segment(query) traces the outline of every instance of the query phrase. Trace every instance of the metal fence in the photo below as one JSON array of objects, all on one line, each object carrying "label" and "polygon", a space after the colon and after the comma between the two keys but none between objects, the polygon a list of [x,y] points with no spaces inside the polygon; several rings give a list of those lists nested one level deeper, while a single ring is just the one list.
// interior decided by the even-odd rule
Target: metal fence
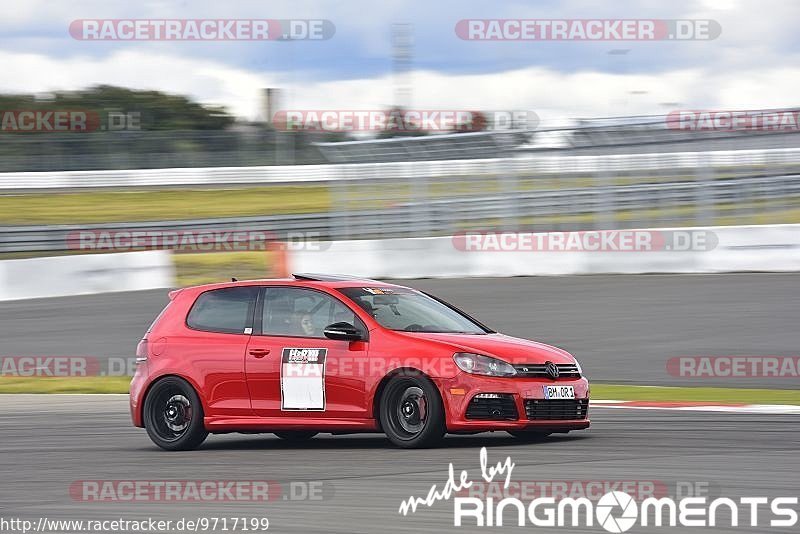
[{"label": "metal fence", "polygon": [[242,127],[228,130],[143,131],[48,133],[0,133],[0,172],[53,172],[86,170],[139,169],[297,164],[322,163],[326,160],[311,142],[319,136],[308,136],[302,132],[282,133],[260,127]]},{"label": "metal fence", "polygon": [[[715,144],[693,143],[695,150],[638,152],[608,153],[518,150],[493,158],[300,165],[183,167],[0,173],[0,194],[11,195],[35,192],[130,189],[254,187],[267,188],[291,184],[300,198],[294,215],[259,214],[253,217],[200,220],[187,208],[185,212],[170,211],[170,220],[93,225],[13,226],[0,227],[0,253],[41,253],[73,250],[69,232],[86,228],[119,229],[150,231],[184,229],[261,230],[284,236],[289,232],[311,232],[322,239],[348,239],[446,235],[466,229],[555,230],[662,227],[667,226],[800,223],[800,147],[717,150]],[[326,199],[304,213],[301,198],[311,185],[317,198],[322,190]]]},{"label": "metal fence", "polygon": [[[633,228],[714,224],[791,222],[793,210],[800,208],[800,174],[698,179],[657,183],[612,184],[610,179],[592,186],[528,188],[507,177],[487,181],[485,177],[458,181],[463,191],[436,190],[442,184],[411,174],[407,183],[382,180],[342,180],[330,182],[332,208],[329,212],[271,216],[90,225],[0,227],[0,253],[81,250],[77,230],[102,230],[135,232],[260,230],[280,238],[299,233],[324,240],[450,235],[466,230],[547,230]],[[487,185],[500,186],[493,194],[485,190]],[[477,194],[468,192],[469,188],[485,189]]]},{"label": "metal fence", "polygon": [[373,183],[400,182],[415,178],[432,184],[475,179],[486,181],[509,178],[544,183],[552,179],[561,179],[566,185],[573,179],[599,175],[639,182],[663,181],[677,178],[693,179],[704,169],[716,177],[789,174],[800,171],[800,148],[778,148],[770,149],[639,153],[616,155],[526,154],[500,158],[341,164],[166,168],[0,173],[0,192],[105,188],[157,188],[161,187],[286,185],[308,183],[367,182]]},{"label": "metal fence", "polygon": [[568,155],[722,151],[776,148],[800,148],[800,132],[796,129],[719,131],[689,130],[671,127],[668,116],[620,117],[573,121],[567,126],[540,126],[532,130],[493,130],[467,133],[430,135],[342,141],[351,137],[345,132],[294,131],[282,132],[260,123],[239,124],[226,130],[136,130],[57,133],[0,132],[0,172],[31,172],[132,169],[230,167],[335,163],[404,162],[426,160],[461,160],[508,156],[518,152],[531,152]]}]

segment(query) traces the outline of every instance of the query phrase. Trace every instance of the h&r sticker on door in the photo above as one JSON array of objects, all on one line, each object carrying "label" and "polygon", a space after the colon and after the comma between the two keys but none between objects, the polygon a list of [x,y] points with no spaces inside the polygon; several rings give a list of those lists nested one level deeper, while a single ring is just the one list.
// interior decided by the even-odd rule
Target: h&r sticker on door
[{"label": "h&r sticker on door", "polygon": [[281,410],[325,410],[325,363],[327,352],[327,348],[283,348],[282,353],[281,376]]}]

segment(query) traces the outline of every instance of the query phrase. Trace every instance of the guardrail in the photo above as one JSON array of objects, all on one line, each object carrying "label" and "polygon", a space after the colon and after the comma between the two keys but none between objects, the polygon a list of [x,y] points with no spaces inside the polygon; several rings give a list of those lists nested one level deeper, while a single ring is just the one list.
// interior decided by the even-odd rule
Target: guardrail
[{"label": "guardrail", "polygon": [[[0,192],[80,189],[84,188],[177,187],[220,185],[259,185],[349,181],[390,180],[408,180],[410,176],[420,179],[433,179],[446,176],[457,177],[484,175],[535,176],[545,174],[569,175],[590,173],[671,172],[710,168],[721,169],[733,167],[756,168],[784,168],[783,172],[800,171],[800,148],[657,153],[614,155],[548,155],[528,154],[510,158],[372,163],[245,167],[221,167],[80,171],[0,173]],[[795,165],[798,169],[784,169]]]},{"label": "guardrail", "polygon": [[[613,219],[615,212],[692,206],[709,210],[698,214],[697,218],[708,217],[718,205],[757,201],[796,203],[800,196],[800,175],[781,175],[680,182],[625,185],[602,185],[593,187],[519,191],[510,194],[454,196],[405,202],[379,209],[341,210],[323,213],[254,217],[102,224],[96,225],[14,226],[0,227],[0,252],[42,252],[81,249],[76,232],[80,230],[96,230],[150,232],[193,230],[233,231],[238,230],[256,230],[269,232],[279,238],[298,232],[323,240],[329,240],[446,235],[470,228],[488,229],[499,225],[504,227],[548,230],[554,228],[539,226],[529,218],[589,214],[591,223],[555,224],[558,229],[576,229],[622,227],[632,228],[646,226],[643,219],[629,218],[622,221]],[[656,217],[661,224],[670,218]],[[689,219],[684,213],[682,221]]]}]

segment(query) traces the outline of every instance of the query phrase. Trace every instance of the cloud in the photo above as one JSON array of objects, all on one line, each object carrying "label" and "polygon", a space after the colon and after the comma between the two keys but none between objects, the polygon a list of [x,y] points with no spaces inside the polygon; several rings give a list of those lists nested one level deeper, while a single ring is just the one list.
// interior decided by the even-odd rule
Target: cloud
[{"label": "cloud", "polygon": [[145,90],[157,90],[188,95],[203,103],[227,106],[234,114],[243,117],[255,117],[258,111],[260,88],[274,86],[276,82],[270,76],[232,67],[219,63],[186,57],[147,53],[140,50],[124,50],[103,58],[80,57],[67,59],[50,57],[38,54],[19,54],[0,50],[0,62],[6,71],[16,73],[0,80],[0,93],[41,93],[59,90],[74,90],[101,84],[107,84]]},{"label": "cloud", "polygon": [[[598,0],[485,2],[480,0],[404,0],[327,2],[323,0],[245,0],[224,3],[208,0],[173,2],[160,1],[84,0],[79,3],[55,3],[44,0],[6,0],[4,17],[0,24],[0,49],[34,53],[67,59],[87,56],[102,59],[130,50],[206,61],[269,75],[280,72],[318,81],[353,80],[383,76],[391,70],[391,24],[406,21],[414,26],[414,53],[412,62],[416,69],[456,74],[475,73],[498,73],[534,67],[569,73],[595,70],[616,73],[662,73],[708,66],[715,69],[770,67],[797,61],[796,21],[800,18],[800,2],[727,0],[674,0],[670,2],[619,0],[611,3]],[[333,40],[313,43],[211,43],[163,42],[159,43],[81,42],[71,39],[66,30],[71,20],[85,18],[221,18],[324,18],[333,21],[337,31]],[[628,42],[624,43],[528,42],[466,42],[455,37],[454,26],[459,19],[476,18],[616,18],[715,19],[722,25],[722,37],[711,42]],[[627,48],[631,52],[624,58],[610,58],[606,53],[613,48]]]},{"label": "cloud", "polygon": [[[567,73],[545,67],[532,67],[489,73],[457,74],[428,70],[412,71],[408,78],[412,88],[412,106],[419,109],[534,110],[546,121],[570,117],[580,117],[665,113],[675,109],[740,109],[790,106],[798,104],[794,88],[787,80],[800,80],[800,67],[791,65],[762,68],[758,66],[727,71],[714,65],[673,70],[656,74],[640,73],[612,73],[588,69]],[[224,105],[241,118],[254,119],[260,116],[262,87],[278,87],[284,89],[283,109],[385,109],[393,103],[394,82],[390,74],[346,80],[319,81],[295,76],[290,73],[264,73],[209,60],[130,49],[119,51],[107,57],[55,58],[39,54],[0,52],[0,64],[15,76],[4,76],[0,81],[0,92],[28,93],[81,88],[98,84],[111,84],[140,89],[154,89],[189,95],[202,103]]]}]

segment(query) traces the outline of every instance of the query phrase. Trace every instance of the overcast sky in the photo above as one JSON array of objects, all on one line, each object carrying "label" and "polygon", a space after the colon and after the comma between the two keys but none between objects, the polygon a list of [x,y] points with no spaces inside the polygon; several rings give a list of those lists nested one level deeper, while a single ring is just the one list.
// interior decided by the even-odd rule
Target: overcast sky
[{"label": "overcast sky", "polygon": [[[533,109],[545,120],[567,117],[664,113],[677,109],[751,109],[799,105],[800,2],[791,0],[525,1],[340,0],[168,1],[77,0],[73,1],[3,0],[0,10],[0,92],[43,92],[106,84],[183,93],[206,103],[221,104],[243,118],[257,118],[260,107],[259,87],[279,87],[286,90],[284,109],[382,109],[393,103],[391,23],[410,23],[414,28],[411,107],[429,109]],[[720,23],[723,34],[711,41],[607,42],[495,42],[459,40],[454,30],[457,21],[470,18],[519,19],[711,19]],[[69,24],[76,19],[186,19],[328,19],[336,26],[335,36],[323,41],[152,42],[82,41],[70,37]]]}]

